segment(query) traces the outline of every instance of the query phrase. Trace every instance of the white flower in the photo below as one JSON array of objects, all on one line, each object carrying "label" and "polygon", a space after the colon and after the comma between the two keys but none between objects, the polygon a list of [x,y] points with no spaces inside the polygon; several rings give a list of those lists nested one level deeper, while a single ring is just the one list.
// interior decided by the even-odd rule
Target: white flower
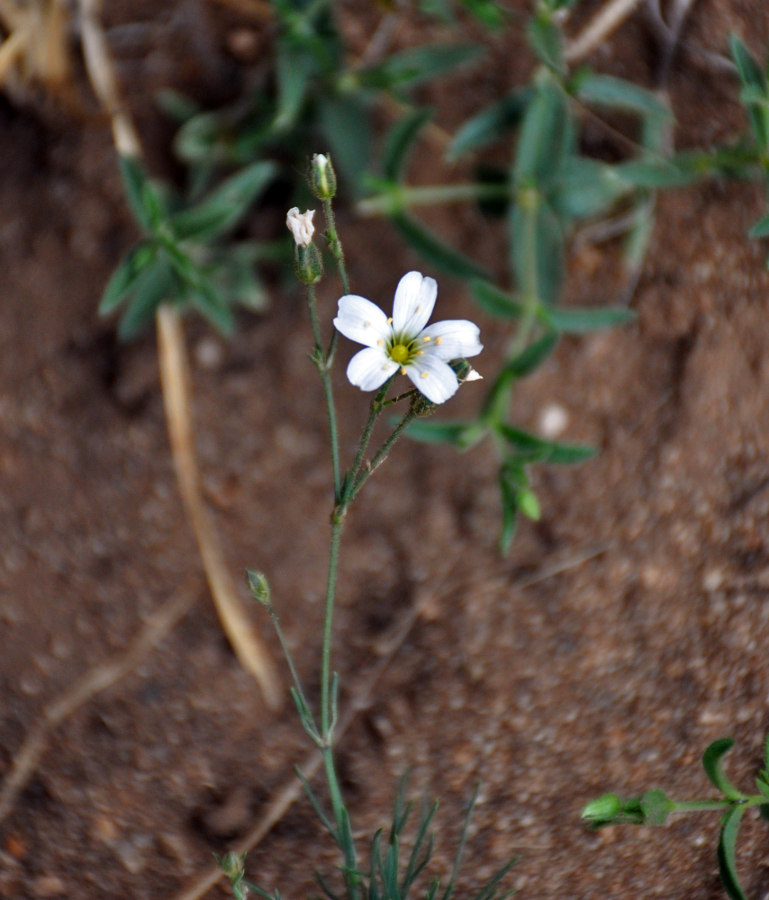
[{"label": "white flower", "polygon": [[413,270],[402,277],[396,289],[392,317],[388,318],[382,310],[369,300],[357,295],[346,295],[340,298],[334,325],[345,337],[367,346],[351,358],[347,371],[349,381],[363,390],[375,390],[400,369],[426,398],[436,404],[443,403],[457,391],[459,382],[448,361],[478,355],[482,349],[477,325],[465,320],[447,320],[425,327],[433,309],[437,295],[437,282]]},{"label": "white flower", "polygon": [[311,243],[314,234],[315,228],[312,221],[316,210],[308,210],[301,214],[297,206],[288,211],[286,220],[286,224],[293,236],[297,246],[306,247]]}]

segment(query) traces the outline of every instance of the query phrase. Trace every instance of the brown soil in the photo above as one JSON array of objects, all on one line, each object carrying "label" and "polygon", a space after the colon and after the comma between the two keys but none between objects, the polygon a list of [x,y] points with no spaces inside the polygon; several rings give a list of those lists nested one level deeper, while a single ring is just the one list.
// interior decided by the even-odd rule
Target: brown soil
[{"label": "brown soil", "polygon": [[[341,741],[340,762],[356,826],[370,832],[386,822],[396,781],[409,765],[414,789],[442,797],[438,859],[451,853],[464,804],[478,779],[482,787],[462,884],[468,890],[513,854],[521,857],[510,878],[523,897],[663,897],[674,900],[721,897],[715,862],[716,817],[689,817],[662,829],[587,831],[578,820],[582,804],[607,789],[634,794],[659,785],[680,799],[709,793],[697,759],[708,742],[728,734],[738,741],[730,762],[735,780],[749,788],[769,723],[766,594],[769,583],[769,403],[766,249],[745,235],[762,210],[761,188],[724,182],[660,197],[657,230],[632,300],[638,324],[563,344],[515,398],[516,419],[535,429],[548,403],[569,413],[564,439],[594,442],[602,452],[580,468],[537,470],[543,521],[522,526],[509,559],[498,556],[495,460],[487,447],[461,457],[446,449],[401,444],[354,508],[345,537],[335,655],[346,709],[393,647],[392,658]],[[0,172],[0,505],[2,526],[0,664],[0,777],[47,707],[91,668],[127,648],[155,610],[180,591],[192,601],[178,624],[131,672],[72,713],[49,734],[47,749],[0,831],[0,895],[9,898],[178,898],[210,868],[212,851],[221,852],[249,833],[307,751],[291,707],[271,714],[222,637],[180,501],[169,456],[152,335],[123,347],[94,312],[108,273],[135,236],[123,206],[115,161],[103,121],[52,111],[36,98],[0,99],[3,160]],[[190,320],[199,453],[208,497],[235,573],[250,565],[266,571],[300,669],[316,694],[329,498],[326,429],[319,386],[307,357],[311,336],[299,290],[276,289],[269,313],[243,319],[231,345]],[[723,51],[729,31],[741,32],[758,54],[769,44],[769,13],[760,3],[701,1],[693,7],[669,84],[682,147],[724,138],[743,125],[734,79],[713,69],[697,50]],[[220,100],[241,63],[228,53],[237,16],[203,6],[208,66],[180,66],[185,46],[152,4],[115,3],[113,24],[138,21],[142,48],[117,56],[135,102],[154,85],[171,83]],[[251,853],[250,876],[292,898],[314,894],[312,868],[332,865],[329,844],[301,799]],[[400,274],[419,263],[381,222],[361,222],[343,211],[340,222],[356,289],[386,304]],[[460,79],[427,95],[447,129],[526,74],[518,32],[495,42],[484,78]],[[627,287],[616,275],[616,248],[588,247],[575,253],[567,303],[616,302]],[[640,15],[595,55],[599,68],[650,84],[657,59],[652,33]],[[424,216],[499,272],[503,251],[497,227],[466,209]],[[750,898],[769,897],[765,825],[749,820],[740,847],[740,869]],[[344,449],[350,454],[368,401],[337,374]],[[440,316],[475,316],[461,285],[442,278]],[[487,351],[477,365],[491,373],[509,335],[500,323],[481,320]],[[372,22],[348,7],[351,40],[366,41]],[[444,415],[470,413],[481,394],[470,385]],[[164,127],[146,108],[139,125],[159,146]],[[413,180],[434,180],[435,152],[414,164]],[[323,309],[330,317],[339,288],[328,280],[322,290]],[[417,40],[419,21],[406,19],[397,41]],[[584,20],[601,5],[587,2]]]}]

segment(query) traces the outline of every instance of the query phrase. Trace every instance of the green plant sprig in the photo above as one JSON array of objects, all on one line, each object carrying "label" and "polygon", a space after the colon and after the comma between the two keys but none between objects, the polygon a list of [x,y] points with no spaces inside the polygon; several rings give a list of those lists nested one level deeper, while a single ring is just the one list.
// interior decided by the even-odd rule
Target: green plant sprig
[{"label": "green plant sprig", "polygon": [[744,815],[748,809],[757,807],[763,819],[769,819],[769,734],[764,744],[764,767],[756,778],[758,793],[751,795],[744,793],[732,783],[723,770],[722,757],[735,745],[731,738],[719,739],[708,746],[702,757],[702,765],[709,780],[722,794],[724,798],[673,801],[660,789],[650,790],[641,796],[623,800],[616,793],[607,793],[586,805],[581,815],[594,829],[614,824],[663,825],[670,815],[714,811],[722,813],[717,852],[720,877],[726,894],[733,900],[747,900],[737,874],[736,851],[738,832]]},{"label": "green plant sprig", "polygon": [[[290,211],[288,223],[295,237],[297,274],[306,287],[315,347],[312,356],[322,378],[329,420],[329,434],[332,445],[334,500],[330,521],[330,536],[321,649],[319,712],[313,711],[280,624],[266,577],[261,572],[247,571],[247,581],[253,597],[269,612],[289,668],[292,684],[291,692],[303,728],[321,753],[329,811],[301,772],[297,773],[313,808],[339,850],[342,859],[340,870],[347,900],[406,900],[432,855],[433,837],[429,831],[437,805],[422,813],[410,855],[400,855],[401,835],[410,816],[411,806],[404,800],[405,778],[398,792],[386,853],[382,847],[382,831],[376,833],[371,843],[369,869],[359,867],[359,852],[337,770],[335,758],[335,729],[338,719],[338,674],[332,670],[333,628],[338,572],[343,531],[349,509],[375,470],[380,466],[414,419],[430,415],[436,407],[415,389],[387,399],[394,379],[386,380],[373,399],[349,468],[338,475],[338,434],[335,424],[333,385],[330,375],[334,361],[333,342],[325,352],[314,287],[322,275],[319,255],[313,243],[313,212],[299,213],[298,209]],[[317,199],[331,203],[335,190],[335,176],[329,156],[316,156],[312,159],[310,185]],[[279,897],[244,879],[245,858],[231,854],[218,860],[238,898],[250,888],[260,896],[274,900]],[[403,414],[367,463],[366,455],[378,421],[394,404],[408,401]],[[326,238],[332,232],[336,250],[332,252],[345,286],[344,251],[332,217],[326,217]],[[513,862],[503,867],[476,896],[476,900],[493,900],[499,895],[499,884]],[[450,900],[469,826],[469,809],[454,867],[442,900]],[[463,360],[451,363],[461,384],[470,368]],[[339,896],[319,874],[319,886],[330,900],[339,900]],[[435,898],[440,883],[433,879],[424,895],[427,900]],[[314,177],[325,171],[326,181]]]}]

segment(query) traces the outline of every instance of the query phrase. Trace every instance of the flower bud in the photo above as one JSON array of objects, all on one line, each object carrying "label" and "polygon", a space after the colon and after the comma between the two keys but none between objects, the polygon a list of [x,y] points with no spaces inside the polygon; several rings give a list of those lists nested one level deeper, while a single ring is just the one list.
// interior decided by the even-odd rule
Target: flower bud
[{"label": "flower bud", "polygon": [[246,578],[248,587],[254,600],[266,607],[271,609],[271,594],[269,585],[265,575],[261,572],[249,569],[246,569]]},{"label": "flower bud", "polygon": [[295,262],[298,279],[308,285],[313,284],[319,281],[323,274],[323,266],[321,254],[317,247],[312,243],[306,246],[298,245],[295,248]]},{"label": "flower bud", "polygon": [[623,806],[619,797],[615,794],[611,793],[607,793],[587,804],[582,811],[581,818],[596,822],[607,822],[612,820],[616,816],[622,812]]},{"label": "flower bud", "polygon": [[313,222],[315,210],[308,210],[301,214],[297,206],[288,211],[286,220],[286,224],[293,236],[297,247],[307,247],[311,245],[315,229]]},{"label": "flower bud", "polygon": [[333,198],[336,194],[337,184],[335,172],[331,162],[330,158],[323,154],[315,154],[312,158],[310,168],[310,185],[314,194],[318,199],[325,200]]}]

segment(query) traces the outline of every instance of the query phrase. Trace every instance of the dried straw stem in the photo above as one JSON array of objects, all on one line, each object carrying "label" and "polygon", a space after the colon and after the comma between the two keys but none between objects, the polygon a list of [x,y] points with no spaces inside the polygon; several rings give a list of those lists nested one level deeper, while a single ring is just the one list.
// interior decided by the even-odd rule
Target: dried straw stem
[{"label": "dried straw stem", "polygon": [[[187,356],[182,325],[177,311],[168,304],[161,304],[156,319],[164,405],[177,478],[187,514],[193,526],[208,582],[221,624],[240,662],[256,679],[269,706],[276,709],[281,699],[280,685],[270,653],[260,640],[247,616],[227,567],[224,554],[205,507],[194,449]],[[93,88],[110,119],[115,147],[120,156],[141,158],[141,145],[131,119],[122,105],[106,40],[99,20],[100,0],[79,0],[85,61]]]}]

